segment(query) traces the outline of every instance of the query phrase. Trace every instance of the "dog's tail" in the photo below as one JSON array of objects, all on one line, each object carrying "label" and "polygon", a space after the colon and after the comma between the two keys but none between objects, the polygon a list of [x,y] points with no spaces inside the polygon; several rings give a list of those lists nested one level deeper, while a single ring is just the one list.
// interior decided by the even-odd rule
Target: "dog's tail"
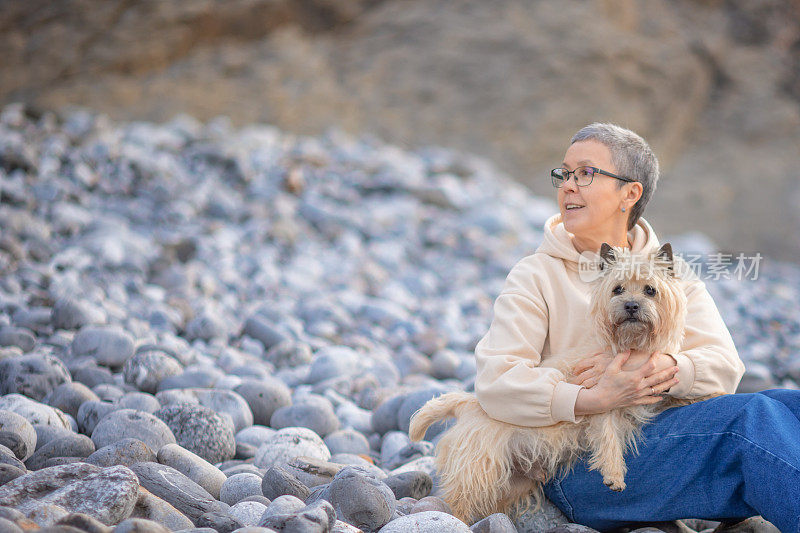
[{"label": "dog's tail", "polygon": [[477,398],[473,395],[465,392],[452,392],[437,397],[429,401],[413,415],[410,422],[409,435],[412,441],[417,441],[422,440],[427,430],[432,424],[450,417],[458,417],[461,408],[477,402]]}]

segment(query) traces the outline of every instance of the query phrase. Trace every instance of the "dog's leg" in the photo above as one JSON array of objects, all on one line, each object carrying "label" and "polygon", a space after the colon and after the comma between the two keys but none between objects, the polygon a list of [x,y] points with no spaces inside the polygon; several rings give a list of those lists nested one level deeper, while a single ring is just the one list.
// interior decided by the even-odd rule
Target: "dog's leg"
[{"label": "dog's leg", "polygon": [[533,499],[538,506],[541,500],[542,488],[541,482],[528,476],[523,474],[515,473],[511,478],[509,483],[507,496],[503,497],[497,506],[497,510],[506,514],[518,513],[526,507],[529,502]]},{"label": "dog's leg", "polygon": [[604,484],[614,491],[622,491],[626,487],[624,479],[627,469],[624,459],[624,453],[627,430],[630,423],[620,412],[613,411],[594,416],[590,422],[587,434],[591,450],[590,469],[599,470],[603,478]]}]

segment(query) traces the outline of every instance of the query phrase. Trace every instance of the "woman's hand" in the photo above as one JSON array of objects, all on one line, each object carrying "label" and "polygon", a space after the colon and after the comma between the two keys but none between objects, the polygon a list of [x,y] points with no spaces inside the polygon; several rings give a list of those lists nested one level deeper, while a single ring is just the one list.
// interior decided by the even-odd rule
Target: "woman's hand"
[{"label": "woman's hand", "polygon": [[[612,354],[604,352],[597,352],[579,361],[572,369],[572,375],[566,380],[569,383],[581,385],[587,388],[591,388],[597,384],[600,378],[614,358]],[[654,364],[652,372],[646,377],[651,377],[656,374],[665,370],[677,364],[675,358],[668,354],[660,352],[654,352],[651,356]]]},{"label": "woman's hand", "polygon": [[659,395],[678,383],[678,379],[674,377],[678,370],[677,366],[670,366],[665,369],[658,370],[666,360],[673,360],[669,355],[656,352],[643,364],[638,369],[627,371],[621,369],[630,356],[630,350],[619,354],[614,358],[592,388],[584,388],[579,391],[575,406],[575,414],[579,415],[600,413],[621,407],[653,404],[663,400]]},{"label": "woman's hand", "polygon": [[572,369],[572,376],[568,378],[567,382],[590,388],[596,385],[608,366],[614,358],[612,354],[604,352],[597,352],[579,361]]}]

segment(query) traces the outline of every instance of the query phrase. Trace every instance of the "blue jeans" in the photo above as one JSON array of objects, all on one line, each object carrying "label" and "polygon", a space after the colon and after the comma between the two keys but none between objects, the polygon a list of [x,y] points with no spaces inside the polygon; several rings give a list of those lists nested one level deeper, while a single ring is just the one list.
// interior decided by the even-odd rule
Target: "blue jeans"
[{"label": "blue jeans", "polygon": [[776,389],[757,393],[728,395],[664,411],[644,428],[638,455],[626,454],[626,489],[618,493],[607,489],[598,471],[589,471],[585,461],[578,461],[570,473],[545,485],[545,494],[572,521],[600,530],[606,530],[642,522],[667,521],[684,518],[699,518],[718,521],[739,520],[760,514],[784,533],[800,533],[800,391]]}]

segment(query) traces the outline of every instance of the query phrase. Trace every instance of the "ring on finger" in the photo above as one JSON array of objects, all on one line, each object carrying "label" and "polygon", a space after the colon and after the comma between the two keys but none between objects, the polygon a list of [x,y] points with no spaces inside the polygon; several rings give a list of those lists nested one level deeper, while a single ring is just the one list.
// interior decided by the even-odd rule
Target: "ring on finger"
[{"label": "ring on finger", "polygon": [[654,387],[651,386],[652,395],[655,395],[656,394],[655,391]]}]

